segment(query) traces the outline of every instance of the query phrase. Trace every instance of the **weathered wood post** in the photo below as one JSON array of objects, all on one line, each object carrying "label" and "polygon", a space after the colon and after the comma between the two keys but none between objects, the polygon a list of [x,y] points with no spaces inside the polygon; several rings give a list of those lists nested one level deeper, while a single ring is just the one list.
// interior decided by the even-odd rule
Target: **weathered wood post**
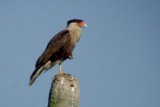
[{"label": "weathered wood post", "polygon": [[49,96],[48,103],[48,107],[79,107],[79,95],[80,97],[79,85],[78,80],[74,77],[72,77],[68,74],[62,73],[64,74],[58,74],[54,76],[51,86]]}]

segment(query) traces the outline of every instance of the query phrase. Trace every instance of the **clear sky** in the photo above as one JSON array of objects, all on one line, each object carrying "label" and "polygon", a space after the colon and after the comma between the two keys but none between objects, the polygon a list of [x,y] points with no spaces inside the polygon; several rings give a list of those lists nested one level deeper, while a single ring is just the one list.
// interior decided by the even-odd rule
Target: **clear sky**
[{"label": "clear sky", "polygon": [[75,77],[79,80],[80,88],[80,107],[160,107],[160,0],[79,0],[0,0],[0,107],[46,107],[48,104],[48,99],[49,91],[53,76],[58,73],[58,66],[56,66],[45,73],[42,73],[31,87],[28,86],[30,76],[34,69],[37,58],[41,55],[50,39],[57,33],[65,28],[68,20],[75,18],[83,19],[88,25],[88,29],[82,29],[82,36],[73,53],[75,58],[72,60],[66,60],[62,65],[62,72],[68,73]]}]

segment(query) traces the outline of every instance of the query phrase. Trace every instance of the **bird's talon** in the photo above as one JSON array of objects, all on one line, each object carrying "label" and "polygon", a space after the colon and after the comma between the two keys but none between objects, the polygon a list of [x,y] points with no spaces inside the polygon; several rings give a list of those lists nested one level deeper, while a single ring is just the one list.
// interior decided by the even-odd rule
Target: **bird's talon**
[{"label": "bird's talon", "polygon": [[71,55],[67,56],[71,59],[73,59],[73,55]]}]

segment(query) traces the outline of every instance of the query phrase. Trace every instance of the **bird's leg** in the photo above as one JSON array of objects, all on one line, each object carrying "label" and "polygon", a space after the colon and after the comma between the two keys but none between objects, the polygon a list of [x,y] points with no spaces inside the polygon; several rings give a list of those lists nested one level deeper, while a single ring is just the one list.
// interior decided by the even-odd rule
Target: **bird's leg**
[{"label": "bird's leg", "polygon": [[73,54],[70,54],[68,57],[71,59],[73,59]]},{"label": "bird's leg", "polygon": [[59,65],[59,74],[61,74],[61,62]]}]

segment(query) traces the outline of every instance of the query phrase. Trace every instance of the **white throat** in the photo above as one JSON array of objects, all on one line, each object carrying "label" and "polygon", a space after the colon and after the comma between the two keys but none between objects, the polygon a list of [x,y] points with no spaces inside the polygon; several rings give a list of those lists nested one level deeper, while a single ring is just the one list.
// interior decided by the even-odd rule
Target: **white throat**
[{"label": "white throat", "polygon": [[78,42],[81,36],[81,28],[76,24],[78,23],[70,23],[67,28],[70,32],[71,37],[72,39],[72,43],[75,44]]}]

